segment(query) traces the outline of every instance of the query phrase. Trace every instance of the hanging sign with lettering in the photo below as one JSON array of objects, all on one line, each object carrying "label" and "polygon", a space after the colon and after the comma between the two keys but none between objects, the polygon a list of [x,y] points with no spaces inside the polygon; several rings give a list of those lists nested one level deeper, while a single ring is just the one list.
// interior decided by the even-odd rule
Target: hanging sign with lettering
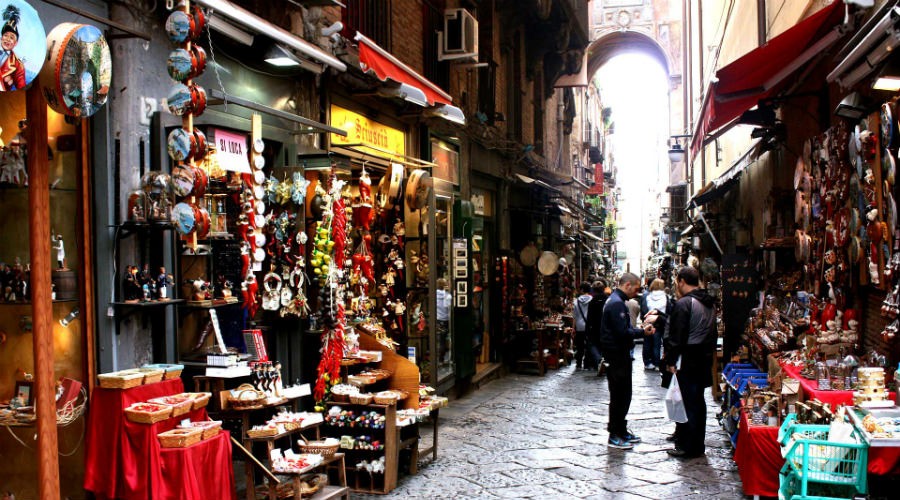
[{"label": "hanging sign with lettering", "polygon": [[346,137],[331,133],[331,142],[333,146],[351,145],[362,149],[367,153],[385,158],[405,156],[405,135],[403,131],[389,127],[378,122],[371,120],[364,116],[336,105],[331,105],[331,111],[330,124],[334,127],[342,129],[348,133]]},{"label": "hanging sign with lettering", "polygon": [[214,129],[214,134],[216,149],[216,159],[220,167],[224,170],[252,174],[248,158],[247,134],[234,133],[220,129]]}]

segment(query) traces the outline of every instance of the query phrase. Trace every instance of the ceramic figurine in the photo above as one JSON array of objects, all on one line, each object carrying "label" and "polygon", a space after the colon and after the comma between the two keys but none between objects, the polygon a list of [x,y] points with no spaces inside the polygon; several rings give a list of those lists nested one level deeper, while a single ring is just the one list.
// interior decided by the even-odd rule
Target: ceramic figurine
[{"label": "ceramic figurine", "polygon": [[168,300],[168,286],[172,284],[173,278],[172,276],[166,273],[165,267],[160,267],[158,276],[156,280],[157,295],[159,300]]}]

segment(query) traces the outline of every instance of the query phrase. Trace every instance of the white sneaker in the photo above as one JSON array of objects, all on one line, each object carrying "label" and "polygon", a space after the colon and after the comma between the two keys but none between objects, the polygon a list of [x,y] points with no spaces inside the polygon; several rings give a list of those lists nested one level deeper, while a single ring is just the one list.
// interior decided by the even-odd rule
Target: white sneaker
[{"label": "white sneaker", "polygon": [[657,368],[657,366],[651,363],[647,365],[645,365],[645,370],[656,370]]}]

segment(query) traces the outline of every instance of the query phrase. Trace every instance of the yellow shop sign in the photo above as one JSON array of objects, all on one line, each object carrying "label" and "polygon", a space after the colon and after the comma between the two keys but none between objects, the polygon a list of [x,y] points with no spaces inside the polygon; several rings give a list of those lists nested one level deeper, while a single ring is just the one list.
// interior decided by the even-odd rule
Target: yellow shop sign
[{"label": "yellow shop sign", "polygon": [[333,146],[351,145],[359,148],[372,155],[390,158],[392,153],[398,156],[405,156],[405,134],[401,130],[395,129],[369,119],[362,115],[332,104],[331,109],[331,126],[347,131],[346,137],[331,133],[331,142]]}]

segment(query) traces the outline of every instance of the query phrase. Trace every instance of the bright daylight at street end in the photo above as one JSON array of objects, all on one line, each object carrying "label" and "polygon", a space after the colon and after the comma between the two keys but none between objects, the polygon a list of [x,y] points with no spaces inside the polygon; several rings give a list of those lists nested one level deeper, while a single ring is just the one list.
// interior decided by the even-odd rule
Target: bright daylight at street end
[{"label": "bright daylight at street end", "polygon": [[900,190],[896,183],[900,149],[900,0],[0,0],[0,405],[0,500],[561,499],[893,500],[900,485]]}]

